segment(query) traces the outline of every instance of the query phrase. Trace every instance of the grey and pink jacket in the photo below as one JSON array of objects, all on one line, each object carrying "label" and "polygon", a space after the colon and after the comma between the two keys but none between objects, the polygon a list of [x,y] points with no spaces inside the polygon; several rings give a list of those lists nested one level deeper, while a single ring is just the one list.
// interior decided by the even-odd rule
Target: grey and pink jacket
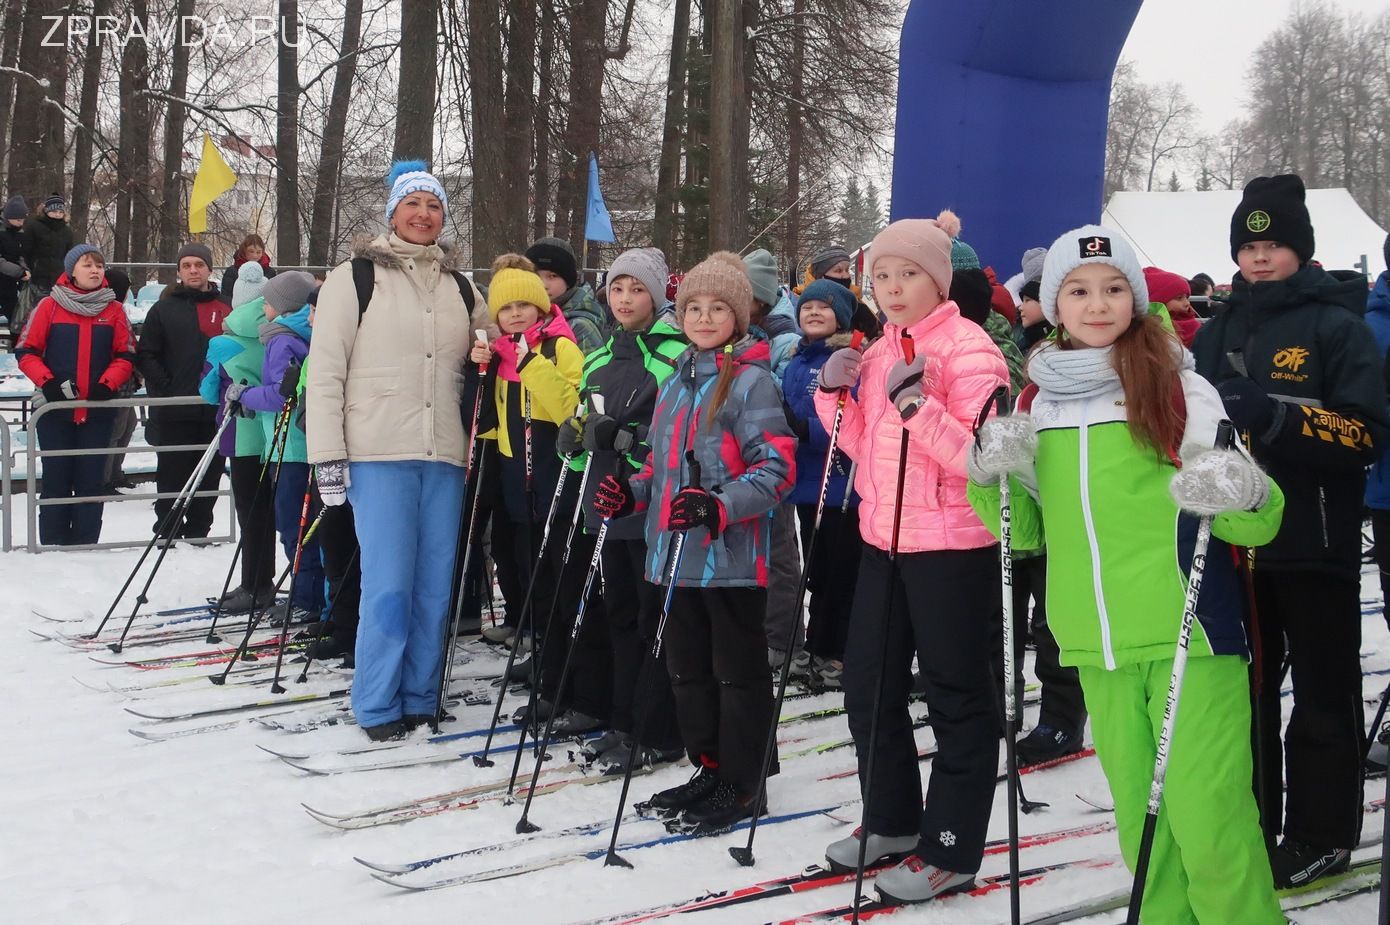
[{"label": "grey and pink jacket", "polygon": [[[692,348],[677,358],[677,372],[666,379],[659,390],[648,438],[652,450],[641,471],[628,482],[639,516],[644,517],[648,553],[646,578],[657,584],[665,582],[670,545],[674,535],[668,528],[670,504],[676,493],[691,483],[686,451],[692,449],[701,469],[701,487],[710,492],[721,507],[721,522],[717,537],[701,526],[688,532],[677,584],[683,587],[765,587],[768,579],[771,519],[779,503],[789,496],[795,484],[796,439],[786,419],[778,389],[771,375],[768,343],[745,337],[729,355],[721,350],[699,351]],[[724,362],[735,363],[735,375],[727,398],[712,421],[707,419],[719,369]]]}]

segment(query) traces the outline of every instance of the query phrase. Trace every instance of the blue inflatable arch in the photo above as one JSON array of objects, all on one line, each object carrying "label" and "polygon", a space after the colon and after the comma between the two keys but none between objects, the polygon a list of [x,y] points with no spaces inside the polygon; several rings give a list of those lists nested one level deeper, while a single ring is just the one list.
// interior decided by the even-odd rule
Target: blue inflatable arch
[{"label": "blue inflatable arch", "polygon": [[1064,230],[1097,220],[1101,214],[1109,95],[1115,65],[1143,0],[912,0],[902,29],[891,218],[935,217],[942,208],[953,208],[963,220],[962,236],[1004,280],[1016,272],[1025,249],[1049,244]]}]

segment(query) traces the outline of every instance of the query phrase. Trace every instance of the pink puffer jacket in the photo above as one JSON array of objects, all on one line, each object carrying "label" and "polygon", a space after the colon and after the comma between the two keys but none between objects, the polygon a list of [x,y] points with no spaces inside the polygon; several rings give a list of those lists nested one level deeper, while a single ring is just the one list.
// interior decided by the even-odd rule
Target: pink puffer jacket
[{"label": "pink puffer jacket", "polygon": [[[1008,370],[1002,355],[982,328],[960,315],[957,305],[949,300],[907,330],[914,340],[917,355],[926,354],[924,390],[926,401],[907,423],[910,441],[899,547],[901,552],[981,548],[996,542],[967,502],[965,461],[977,417],[998,386],[1008,383]],[[885,551],[890,548],[903,421],[886,396],[886,379],[891,366],[903,357],[900,326],[887,323],[884,336],[866,350],[861,368],[857,399],[847,401],[838,444],[858,464],[855,487],[861,497],[860,524],[863,540]],[[818,390],[815,399],[817,415],[829,431],[835,414],[836,395]]]}]

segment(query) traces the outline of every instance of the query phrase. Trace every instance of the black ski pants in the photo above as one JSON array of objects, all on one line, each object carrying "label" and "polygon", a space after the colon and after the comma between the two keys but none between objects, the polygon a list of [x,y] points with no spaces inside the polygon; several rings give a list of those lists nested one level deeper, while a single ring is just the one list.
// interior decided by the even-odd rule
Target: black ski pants
[{"label": "black ski pants", "polygon": [[[197,450],[157,453],[156,486],[159,493],[178,493],[197,467],[203,452]],[[216,435],[217,428],[211,417],[188,421],[159,421],[157,428],[159,446],[208,445]],[[207,537],[211,530],[217,497],[194,497],[189,501],[182,523],[172,525],[175,536],[190,538]],[[225,463],[221,454],[214,454],[196,490],[200,492],[212,492],[218,489]],[[171,497],[154,501],[156,518],[153,530],[158,531],[178,499]]]},{"label": "black ski pants", "polygon": [[811,537],[814,526],[816,505],[797,505],[803,555],[815,556],[809,566],[808,589],[811,595],[807,633],[807,649],[812,656],[839,661],[843,661],[863,546],[860,533],[857,507],[852,506],[843,515],[838,507],[824,509],[819,534],[812,554]]},{"label": "black ski pants", "polygon": [[[845,660],[844,687],[849,723],[858,754],[861,788],[869,801],[868,830],[881,836],[919,835],[918,853],[925,861],[958,873],[975,873],[980,867],[995,789],[1000,737],[993,660],[1001,615],[998,547],[900,554],[896,569],[884,550],[865,544]],[[920,766],[908,708],[914,654],[925,682],[927,703],[938,750],[932,766],[924,809]],[[874,696],[881,677],[883,686],[873,780],[867,780]],[[887,660],[882,659],[885,632],[887,636]]]},{"label": "black ski pants", "polygon": [[[761,764],[774,706],[766,654],[768,647],[764,623],[767,589],[754,587],[676,588],[665,634],[666,665],[671,678],[681,736],[691,763],[715,767],[720,777],[747,798],[758,789]],[[775,760],[770,773],[778,771]]]},{"label": "black ski pants", "polygon": [[350,650],[355,644],[361,595],[361,580],[360,557],[352,507],[348,502],[337,506],[325,506],[318,533],[328,591],[329,612],[326,618],[332,621],[334,638],[344,643]]},{"label": "black ski pants", "polygon": [[[1030,630],[1035,649],[1034,671],[1043,689],[1039,723],[1079,736],[1083,733],[1087,716],[1083,693],[1076,668],[1060,665],[1060,649],[1048,625],[1046,607],[1046,555],[1012,559],[1014,626],[1019,658],[1016,663],[1021,674],[1023,666],[1021,654],[1025,633],[1018,630]],[[1029,612],[1030,599],[1032,604],[1031,619]]]},{"label": "black ski pants", "polygon": [[1370,509],[1375,562],[1378,568],[1379,582],[1382,592],[1382,617],[1390,628],[1390,510]]},{"label": "black ski pants", "polygon": [[663,750],[673,750],[681,747],[671,682],[666,670],[665,657],[655,658],[651,656],[665,590],[645,580],[644,574],[647,546],[644,539],[611,539],[606,540],[602,554],[604,615],[606,619],[612,660],[612,684],[610,726],[615,730],[633,735],[642,745]]},{"label": "black ski pants", "polygon": [[[1255,707],[1264,711],[1256,772],[1263,774],[1265,803],[1260,816],[1268,839],[1273,840],[1282,829],[1285,836],[1322,848],[1351,848],[1358,844],[1362,820],[1362,760],[1365,724],[1360,657],[1361,625],[1358,577],[1354,571],[1345,574],[1261,567],[1256,559],[1254,586],[1262,651],[1261,686]],[[1280,737],[1282,663],[1288,660],[1293,690],[1292,707],[1286,732]]]},{"label": "black ski pants", "polygon": [[242,535],[242,548],[240,562],[240,586],[250,591],[268,590],[274,585],[276,556],[275,548],[274,493],[270,484],[276,469],[273,462],[266,468],[262,479],[263,461],[257,456],[235,456],[230,459],[230,479],[238,525]]}]

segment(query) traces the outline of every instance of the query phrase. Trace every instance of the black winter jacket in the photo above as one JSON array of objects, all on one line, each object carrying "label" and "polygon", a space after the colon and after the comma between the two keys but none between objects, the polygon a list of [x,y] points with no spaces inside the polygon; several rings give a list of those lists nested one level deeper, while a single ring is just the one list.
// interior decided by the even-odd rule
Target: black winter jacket
[{"label": "black winter jacket", "polygon": [[76,243],[71,228],[65,220],[54,220],[45,215],[32,216],[25,221],[24,230],[28,237],[29,257],[28,262],[34,283],[46,290],[52,287],[64,270],[64,258]]},{"label": "black winter jacket", "polygon": [[1330,272],[1306,265],[1286,280],[1249,284],[1237,273],[1228,307],[1204,326],[1192,345],[1198,372],[1214,384],[1245,374],[1286,406],[1282,423],[1270,434],[1250,435],[1252,453],[1285,493],[1286,509],[1277,538],[1256,553],[1256,563],[1271,567],[1331,570],[1353,575],[1360,573],[1361,523],[1366,467],[1375,462],[1390,441],[1390,421],[1380,355],[1364,317],[1367,290],[1365,276],[1347,271]]},{"label": "black winter jacket", "polygon": [[[0,260],[27,267],[28,237],[22,227],[15,227],[6,222],[0,222]],[[9,314],[9,310],[16,305],[20,279],[0,273],[0,313]],[[20,332],[12,332],[17,340]]]},{"label": "black winter jacket", "polygon": [[[199,395],[209,338],[222,332],[222,322],[231,310],[215,286],[206,291],[191,290],[175,284],[149,310],[139,339],[137,366],[146,383],[148,393],[155,397]],[[169,423],[214,420],[217,408],[202,403],[195,405],[151,408],[151,415],[156,421]]]}]

